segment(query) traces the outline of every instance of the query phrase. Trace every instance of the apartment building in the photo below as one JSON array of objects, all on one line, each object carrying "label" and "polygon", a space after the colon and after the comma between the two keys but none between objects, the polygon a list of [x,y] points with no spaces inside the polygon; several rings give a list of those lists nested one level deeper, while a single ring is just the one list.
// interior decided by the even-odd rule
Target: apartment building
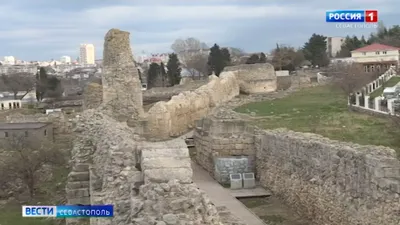
[{"label": "apartment building", "polygon": [[327,53],[329,57],[336,57],[337,53],[341,50],[341,47],[345,39],[344,37],[329,37],[326,39],[327,49]]},{"label": "apartment building", "polygon": [[79,60],[80,64],[84,64],[93,65],[95,64],[95,49],[93,44],[81,44],[80,49],[80,55]]}]

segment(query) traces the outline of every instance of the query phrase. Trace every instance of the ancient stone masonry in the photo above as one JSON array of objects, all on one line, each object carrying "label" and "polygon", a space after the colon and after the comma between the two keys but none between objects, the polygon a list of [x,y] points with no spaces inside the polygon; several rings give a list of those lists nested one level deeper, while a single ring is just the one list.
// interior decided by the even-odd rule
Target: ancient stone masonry
[{"label": "ancient stone masonry", "polygon": [[[255,172],[255,159],[254,140],[253,129],[246,124],[246,122],[238,119],[227,119],[205,118],[198,122],[197,126],[194,133],[194,138],[196,149],[196,161],[211,174],[215,177],[217,181],[224,184],[229,183],[229,174],[234,173]],[[222,115],[226,118],[227,115]]]},{"label": "ancient stone masonry", "polygon": [[316,224],[348,225],[359,224],[373,224],[398,225],[400,221],[400,163],[396,156],[395,151],[388,148],[376,146],[363,146],[330,140],[319,135],[299,133],[283,130],[275,130],[271,131],[259,131],[256,139],[257,157],[257,169],[261,184],[272,189],[273,193],[280,196],[290,205],[303,215],[308,216]]},{"label": "ancient stone masonry", "polygon": [[91,109],[99,107],[101,105],[103,96],[103,89],[101,84],[93,83],[89,83],[85,88],[84,92],[83,109]]},{"label": "ancient stone masonry", "polygon": [[[219,218],[217,210],[206,196],[192,182],[192,172],[188,150],[183,139],[178,139],[165,142],[146,142],[134,134],[133,130],[124,123],[119,123],[108,116],[95,110],[85,110],[77,122],[76,131],[79,137],[74,146],[72,162],[73,171],[69,174],[69,181],[67,185],[67,194],[69,204],[94,204],[113,204],[115,213],[113,219],[100,219],[92,218],[90,224],[95,225],[118,224],[137,224],[141,225],[164,224],[196,224],[219,225]],[[79,224],[85,221],[68,219],[67,224]]]},{"label": "ancient stone masonry", "polygon": [[237,77],[239,81],[240,85],[240,92],[250,94],[255,93],[264,93],[273,92],[277,90],[277,79],[274,68],[271,64],[267,63],[262,63],[258,64],[244,64],[242,65],[225,67],[224,71],[232,71]]},{"label": "ancient stone masonry", "polygon": [[105,38],[103,56],[103,74],[102,78],[103,92],[103,104],[108,114],[120,121],[126,121],[133,118],[140,118],[143,114],[143,109],[141,83],[139,77],[138,71],[134,63],[129,37],[129,32],[123,31],[116,29],[112,29],[106,34]]},{"label": "ancient stone masonry", "polygon": [[209,78],[210,80],[207,84],[202,86],[194,91],[188,91],[172,97],[170,101],[166,102],[159,102],[149,109],[147,117],[148,123],[146,129],[147,134],[161,138],[167,138],[181,135],[188,131],[189,129],[194,127],[196,121],[207,115],[213,107],[217,106],[230,100],[239,94],[239,85],[234,74],[230,72],[226,72],[217,77],[214,75]]},{"label": "ancient stone masonry", "polygon": [[198,88],[208,83],[208,79],[203,79],[205,80],[197,80],[185,83],[185,84],[176,85],[172,87],[157,87],[146,90],[143,93],[143,103],[152,103],[160,101],[169,101],[173,95],[178,95],[183,92],[189,91],[193,91]]}]

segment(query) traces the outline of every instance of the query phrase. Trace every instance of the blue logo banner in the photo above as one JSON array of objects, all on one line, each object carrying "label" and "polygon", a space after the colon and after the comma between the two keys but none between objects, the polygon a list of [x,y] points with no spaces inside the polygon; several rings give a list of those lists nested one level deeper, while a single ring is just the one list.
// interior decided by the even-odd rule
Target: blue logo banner
[{"label": "blue logo banner", "polygon": [[337,10],[333,11],[327,11],[326,14],[326,22],[365,22],[365,10]]}]

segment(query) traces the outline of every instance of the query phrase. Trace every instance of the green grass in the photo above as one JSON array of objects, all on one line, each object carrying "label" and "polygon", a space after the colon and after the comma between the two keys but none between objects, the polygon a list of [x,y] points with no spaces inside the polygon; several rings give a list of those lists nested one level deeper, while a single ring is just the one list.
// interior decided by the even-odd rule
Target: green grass
[{"label": "green grass", "polygon": [[256,125],[265,129],[286,128],[300,132],[310,132],[322,135],[331,139],[362,144],[381,145],[391,147],[397,150],[399,145],[399,131],[393,128],[388,119],[381,118],[348,111],[346,97],[338,91],[328,86],[317,87],[306,89],[296,92],[291,95],[281,99],[276,99],[271,101],[251,103],[240,107],[234,110],[243,113],[250,113],[254,112],[256,115],[252,122]]},{"label": "green grass", "polygon": [[384,84],[384,87],[380,87],[374,91],[369,95],[371,97],[369,98],[374,98],[382,95],[384,88],[388,87],[392,87],[396,85],[396,84],[400,82],[400,77],[396,76],[391,78]]},{"label": "green grass", "polygon": [[16,205],[8,205],[0,210],[0,224],[3,225],[53,225],[54,221],[50,220],[46,220],[42,218],[23,218],[22,215],[22,208],[20,205],[14,204]]},{"label": "green grass", "polygon": [[266,199],[264,198],[252,197],[248,197],[250,198],[239,198],[239,201],[243,203],[247,208],[254,208],[265,205],[266,203]]},{"label": "green grass", "polygon": [[[40,191],[30,203],[24,205],[58,205],[60,199],[60,195],[64,195],[64,190],[67,176],[69,171],[64,167],[58,167],[53,170],[54,179],[44,182],[40,186]],[[22,209],[21,204],[14,203],[10,203],[1,208],[0,206],[0,225],[53,225],[57,224],[55,220],[51,220],[44,218],[22,218]]]}]

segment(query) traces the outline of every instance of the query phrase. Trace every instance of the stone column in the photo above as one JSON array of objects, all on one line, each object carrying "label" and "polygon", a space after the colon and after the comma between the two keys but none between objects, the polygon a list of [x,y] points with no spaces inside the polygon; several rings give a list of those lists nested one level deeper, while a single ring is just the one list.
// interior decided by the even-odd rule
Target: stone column
[{"label": "stone column", "polygon": [[120,121],[126,121],[130,119],[139,119],[143,114],[143,108],[141,84],[137,68],[135,66],[131,48],[130,45],[129,32],[123,31],[116,29],[111,29],[105,36],[103,56],[103,74],[102,78],[103,92],[103,104],[107,112],[111,112],[111,116]]},{"label": "stone column", "polygon": [[381,97],[377,97],[374,99],[375,103],[375,110],[380,111],[380,109]]},{"label": "stone column", "polygon": [[364,106],[365,108],[369,108],[369,96],[364,96]]}]

